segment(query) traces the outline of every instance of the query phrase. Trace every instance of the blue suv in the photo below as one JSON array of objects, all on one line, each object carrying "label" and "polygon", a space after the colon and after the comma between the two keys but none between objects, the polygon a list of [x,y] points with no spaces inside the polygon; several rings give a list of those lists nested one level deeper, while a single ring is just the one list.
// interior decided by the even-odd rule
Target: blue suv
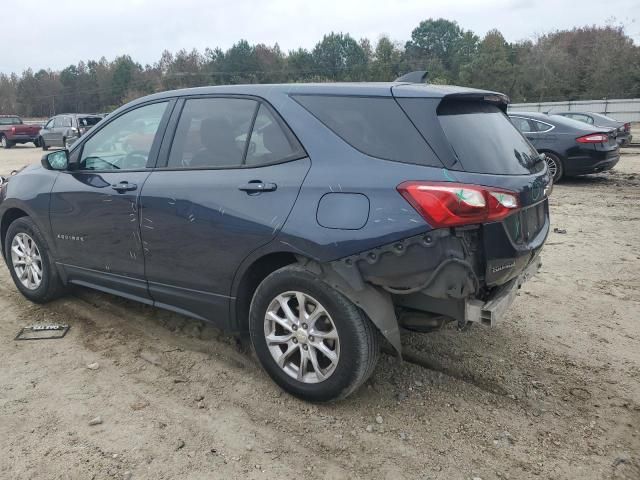
[{"label": "blue suv", "polygon": [[290,393],[313,402],[345,398],[366,380],[375,367],[381,341],[386,341],[401,355],[401,330],[428,332],[449,322],[494,324],[508,307],[521,283],[539,268],[539,254],[549,231],[548,201],[551,179],[544,160],[506,117],[507,97],[494,92],[396,81],[391,83],[215,86],[158,93],[127,104],[104,119],[67,150],[57,150],[3,182],[0,192],[1,250],[17,288],[33,302],[46,302],[60,295],[69,284],[93,288],[204,320],[237,335],[249,334],[258,359],[273,380]]}]

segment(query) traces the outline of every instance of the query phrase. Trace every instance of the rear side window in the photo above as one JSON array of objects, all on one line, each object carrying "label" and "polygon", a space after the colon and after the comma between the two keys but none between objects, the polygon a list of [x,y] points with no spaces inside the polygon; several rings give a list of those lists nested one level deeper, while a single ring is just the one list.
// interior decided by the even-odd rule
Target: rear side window
[{"label": "rear side window", "polygon": [[428,145],[393,98],[387,97],[368,97],[313,95],[297,95],[292,97],[331,130],[354,148],[365,154],[382,159],[424,165],[443,167],[435,156]]},{"label": "rear side window", "polygon": [[0,117],[0,125],[15,125],[22,124],[22,122],[20,118],[16,117]]},{"label": "rear side window", "polygon": [[544,169],[544,162],[540,160],[536,151],[514,126],[506,115],[496,106],[485,102],[471,101],[448,101],[444,100],[437,109],[438,118],[446,136],[458,159],[467,172],[513,175],[534,173]]},{"label": "rear side window", "polygon": [[536,131],[531,125],[529,120],[519,117],[511,117],[512,122],[521,132],[528,133],[535,131]]},{"label": "rear side window", "polygon": [[251,166],[255,166],[273,163],[301,157],[305,156],[304,150],[290,132],[272,113],[263,103],[260,107],[254,123],[247,152],[246,165]]},{"label": "rear side window", "polygon": [[255,100],[232,98],[203,98],[201,99],[190,99],[186,101],[177,127],[168,161],[168,168],[230,168],[242,166],[247,140],[258,105]]},{"label": "rear side window", "polygon": [[78,117],[78,122],[79,126],[84,127],[97,125],[96,124],[103,118],[99,117]]}]

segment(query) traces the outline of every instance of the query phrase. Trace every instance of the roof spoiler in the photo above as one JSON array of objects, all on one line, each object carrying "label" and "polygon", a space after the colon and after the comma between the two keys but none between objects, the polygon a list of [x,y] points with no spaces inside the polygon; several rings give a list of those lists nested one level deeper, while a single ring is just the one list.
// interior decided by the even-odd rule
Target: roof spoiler
[{"label": "roof spoiler", "polygon": [[426,83],[426,79],[429,71],[414,71],[403,75],[395,79],[395,83],[396,82],[421,83],[420,84]]}]

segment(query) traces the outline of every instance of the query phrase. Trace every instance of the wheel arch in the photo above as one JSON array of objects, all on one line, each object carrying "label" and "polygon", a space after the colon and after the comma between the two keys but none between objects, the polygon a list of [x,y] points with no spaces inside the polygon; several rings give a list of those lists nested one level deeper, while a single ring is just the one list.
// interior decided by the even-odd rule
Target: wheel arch
[{"label": "wheel arch", "polygon": [[13,207],[5,211],[0,222],[0,242],[2,250],[2,255],[5,259],[5,241],[7,232],[9,227],[13,222],[19,218],[25,217],[29,216],[27,212],[17,207]]},{"label": "wheel arch", "polygon": [[252,258],[242,266],[239,272],[236,276],[232,292],[234,299],[230,305],[230,330],[235,332],[244,333],[248,332],[249,312],[251,301],[258,286],[269,274],[283,267],[297,262],[297,258],[292,252],[282,251],[271,252]]}]

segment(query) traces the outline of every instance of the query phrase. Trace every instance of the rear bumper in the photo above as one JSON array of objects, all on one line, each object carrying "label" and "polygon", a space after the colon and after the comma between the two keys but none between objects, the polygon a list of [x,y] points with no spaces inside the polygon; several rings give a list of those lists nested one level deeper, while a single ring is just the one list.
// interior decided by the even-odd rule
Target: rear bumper
[{"label": "rear bumper", "polygon": [[521,274],[496,290],[492,294],[485,302],[474,299],[465,301],[465,322],[475,322],[490,326],[494,326],[497,322],[501,321],[504,315],[513,302],[517,293],[521,286],[538,272],[541,266],[541,260],[539,256],[536,256]]},{"label": "rear bumper", "polygon": [[565,160],[564,165],[565,175],[577,175],[595,173],[611,169],[618,163],[620,157],[618,149],[614,151],[610,152],[596,152],[601,154],[596,156],[574,157],[570,157]]},{"label": "rear bumper", "polygon": [[625,135],[620,135],[617,137],[617,141],[620,147],[621,146],[627,146],[631,144],[633,138],[633,134],[623,134]]},{"label": "rear bumper", "polygon": [[10,137],[7,137],[8,140],[12,142],[19,143],[32,142],[36,140],[38,136],[37,134],[33,135],[25,134],[17,134]]}]

